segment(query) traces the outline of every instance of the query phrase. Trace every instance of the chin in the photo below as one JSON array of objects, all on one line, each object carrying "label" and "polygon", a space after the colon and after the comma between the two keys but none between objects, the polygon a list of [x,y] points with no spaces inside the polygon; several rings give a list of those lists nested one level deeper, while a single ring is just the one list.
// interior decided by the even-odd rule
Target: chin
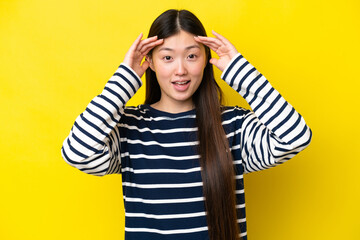
[{"label": "chin", "polygon": [[192,96],[185,96],[187,97],[183,96],[185,97],[174,97],[174,100],[180,102],[187,102],[192,100]]}]

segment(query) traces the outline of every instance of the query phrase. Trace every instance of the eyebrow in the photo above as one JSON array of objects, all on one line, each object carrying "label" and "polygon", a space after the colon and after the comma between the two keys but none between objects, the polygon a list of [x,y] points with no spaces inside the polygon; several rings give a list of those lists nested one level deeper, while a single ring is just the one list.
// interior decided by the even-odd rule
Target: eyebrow
[{"label": "eyebrow", "polygon": [[[198,45],[191,45],[187,47],[186,46],[185,50],[189,50],[193,48],[197,48],[200,49],[200,46]],[[162,47],[158,50],[161,51],[165,51],[163,50],[168,51],[174,51],[174,49],[165,47]]]}]

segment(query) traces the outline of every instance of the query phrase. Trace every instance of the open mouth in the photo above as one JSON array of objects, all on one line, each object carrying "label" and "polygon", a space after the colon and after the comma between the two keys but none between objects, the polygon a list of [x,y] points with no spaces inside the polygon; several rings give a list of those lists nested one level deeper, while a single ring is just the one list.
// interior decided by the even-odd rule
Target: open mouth
[{"label": "open mouth", "polygon": [[173,81],[172,83],[175,89],[176,90],[182,92],[186,91],[190,86],[190,82],[192,81],[188,80],[180,80],[178,81]]},{"label": "open mouth", "polygon": [[174,84],[181,85],[185,85],[191,81],[189,80],[187,81],[176,81],[172,83]]}]

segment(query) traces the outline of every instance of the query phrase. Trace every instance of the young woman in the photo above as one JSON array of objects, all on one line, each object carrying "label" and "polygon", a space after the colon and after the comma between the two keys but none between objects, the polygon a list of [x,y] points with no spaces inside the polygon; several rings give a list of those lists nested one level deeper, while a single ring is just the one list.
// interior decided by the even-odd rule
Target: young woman
[{"label": "young woman", "polygon": [[[94,98],[76,121],[62,147],[62,155],[66,162],[86,173],[99,176],[116,173],[122,173],[125,214],[125,240],[200,239],[223,240],[247,239],[243,174],[273,167],[286,161],[302,150],[310,143],[311,131],[302,117],[236,49],[226,38],[214,32],[215,37],[208,37],[200,21],[191,13],[185,10],[168,10],[159,16],[151,26],[148,38],[142,41],[142,33],[129,49],[123,62],[105,86],[101,94]],[[221,78],[246,99],[253,111],[237,107],[226,107],[221,105],[221,92],[213,77],[213,64],[223,72]],[[131,98],[142,84],[141,78],[146,71],[146,102],[138,107],[125,107],[126,102]],[[218,59],[211,57],[210,48],[218,55]]]}]

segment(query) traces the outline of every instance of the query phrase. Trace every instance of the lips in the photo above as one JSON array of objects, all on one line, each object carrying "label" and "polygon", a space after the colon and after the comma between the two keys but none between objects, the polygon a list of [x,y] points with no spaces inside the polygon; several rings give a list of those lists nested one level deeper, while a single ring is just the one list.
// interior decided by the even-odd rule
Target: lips
[{"label": "lips", "polygon": [[172,83],[175,89],[176,90],[182,92],[187,90],[190,85],[190,80],[176,80],[178,81],[173,81]]},{"label": "lips", "polygon": [[177,81],[171,82],[174,84],[182,85],[186,84],[190,82],[190,80],[186,80],[188,81]]}]

